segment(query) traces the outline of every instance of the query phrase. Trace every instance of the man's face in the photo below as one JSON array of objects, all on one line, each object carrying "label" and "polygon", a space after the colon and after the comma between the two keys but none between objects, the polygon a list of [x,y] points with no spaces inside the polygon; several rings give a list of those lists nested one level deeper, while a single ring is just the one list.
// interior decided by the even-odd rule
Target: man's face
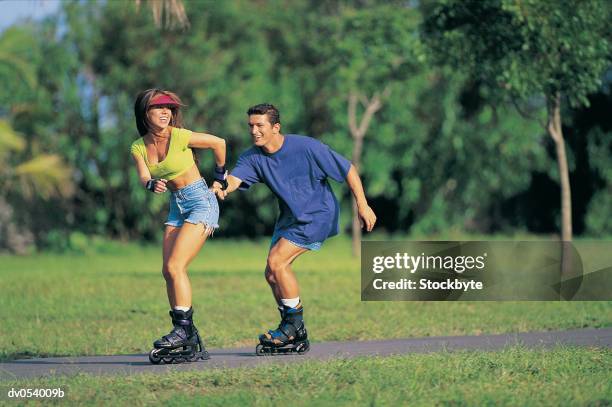
[{"label": "man's face", "polygon": [[253,143],[259,147],[263,147],[273,139],[279,135],[280,127],[279,123],[272,125],[269,120],[268,116],[264,114],[262,115],[254,114],[249,116],[249,128]]}]

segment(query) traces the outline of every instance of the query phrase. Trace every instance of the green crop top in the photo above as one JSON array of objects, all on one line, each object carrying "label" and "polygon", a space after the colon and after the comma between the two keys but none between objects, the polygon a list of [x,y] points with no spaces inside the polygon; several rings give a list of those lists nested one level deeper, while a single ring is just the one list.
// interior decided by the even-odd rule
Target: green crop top
[{"label": "green crop top", "polygon": [[150,164],[147,155],[146,146],[142,137],[134,141],[131,146],[131,154],[143,158],[153,178],[162,178],[167,180],[171,180],[178,177],[192,167],[195,163],[192,151],[188,146],[192,131],[172,127],[167,156],[163,161],[153,165]]}]

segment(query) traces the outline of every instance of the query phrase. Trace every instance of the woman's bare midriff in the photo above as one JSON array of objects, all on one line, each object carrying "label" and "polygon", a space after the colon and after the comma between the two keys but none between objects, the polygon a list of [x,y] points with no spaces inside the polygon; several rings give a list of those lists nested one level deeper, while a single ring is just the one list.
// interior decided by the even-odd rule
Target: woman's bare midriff
[{"label": "woman's bare midriff", "polygon": [[194,164],[190,169],[176,178],[167,182],[167,186],[171,191],[175,191],[184,187],[202,178],[196,165]]}]

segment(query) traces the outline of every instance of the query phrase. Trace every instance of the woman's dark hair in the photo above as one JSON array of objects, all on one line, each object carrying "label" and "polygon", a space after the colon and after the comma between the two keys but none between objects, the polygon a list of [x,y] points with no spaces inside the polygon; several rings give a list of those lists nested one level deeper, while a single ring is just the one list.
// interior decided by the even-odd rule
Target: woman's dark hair
[{"label": "woman's dark hair", "polygon": [[155,97],[161,94],[167,95],[175,101],[179,106],[168,106],[172,112],[172,118],[169,126],[182,128],[182,115],[179,107],[184,105],[175,93],[159,89],[148,89],[138,94],[134,106],[134,110],[137,128],[140,136],[143,136],[150,132],[157,130],[153,124],[148,119],[147,113],[150,107],[151,100]]},{"label": "woman's dark hair", "polygon": [[263,103],[265,104],[260,104],[250,107],[247,112],[247,115],[267,115],[269,122],[273,125],[280,122],[280,114],[277,108],[273,104]]}]

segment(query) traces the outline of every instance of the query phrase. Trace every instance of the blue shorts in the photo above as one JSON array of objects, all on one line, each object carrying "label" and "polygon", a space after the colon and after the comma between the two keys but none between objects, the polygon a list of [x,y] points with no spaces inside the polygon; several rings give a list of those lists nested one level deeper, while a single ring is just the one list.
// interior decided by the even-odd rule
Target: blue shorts
[{"label": "blue shorts", "polygon": [[164,225],[180,227],[186,222],[194,224],[202,223],[207,229],[214,229],[218,228],[219,208],[215,194],[209,190],[204,179],[200,179],[176,191],[171,191],[170,202],[170,208],[167,220]]},{"label": "blue shorts", "polygon": [[282,238],[284,238],[294,245],[298,247],[313,251],[315,251],[319,250],[322,246],[322,242],[315,242],[307,244],[298,243],[288,239],[287,238],[282,236],[275,231],[272,237],[270,247],[271,248]]}]

